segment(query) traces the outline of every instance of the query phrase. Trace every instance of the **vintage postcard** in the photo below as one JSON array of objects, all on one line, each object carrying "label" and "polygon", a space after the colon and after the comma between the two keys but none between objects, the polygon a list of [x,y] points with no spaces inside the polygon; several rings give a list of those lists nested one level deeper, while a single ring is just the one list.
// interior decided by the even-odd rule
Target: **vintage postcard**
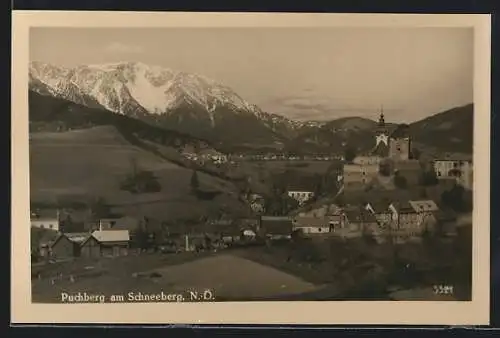
[{"label": "vintage postcard", "polygon": [[477,325],[489,323],[489,245],[490,17],[486,15],[418,15],[342,14],[46,12],[13,12],[12,139],[12,323],[223,324],[350,324]]}]

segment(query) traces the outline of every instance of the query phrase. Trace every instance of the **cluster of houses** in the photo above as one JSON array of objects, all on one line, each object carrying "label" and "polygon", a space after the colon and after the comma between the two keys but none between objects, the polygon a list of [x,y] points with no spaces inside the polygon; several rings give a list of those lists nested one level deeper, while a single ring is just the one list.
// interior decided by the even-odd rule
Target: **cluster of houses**
[{"label": "cluster of houses", "polygon": [[331,161],[336,159],[341,161],[342,157],[338,156],[321,154],[313,155],[315,154],[307,155],[294,155],[278,154],[270,153],[268,154],[245,154],[231,155],[230,159],[237,161],[237,160],[254,161]]},{"label": "cluster of houses", "polygon": [[215,164],[223,164],[228,162],[228,156],[220,152],[216,151],[216,150],[205,145],[201,147],[195,147],[191,145],[187,144],[181,149],[180,148],[180,153],[186,158],[203,166],[207,162]]},{"label": "cluster of houses", "polygon": [[[339,177],[346,190],[363,190],[367,185],[375,182],[389,189],[393,188],[394,183],[391,177],[397,175],[403,177],[408,185],[418,185],[422,171],[422,166],[419,160],[414,158],[412,151],[412,139],[407,125],[400,125],[390,133],[385,121],[383,112],[381,112],[375,137],[375,145],[373,149],[366,153],[355,157],[350,163],[344,164],[343,172]],[[455,154],[434,159],[431,164],[438,180],[451,180],[469,190],[472,190],[473,172],[472,157],[468,155],[459,155]],[[391,165],[387,169],[387,176],[380,175],[380,164],[385,160],[390,160]]]},{"label": "cluster of houses", "polygon": [[[401,243],[421,239],[424,233],[433,233],[442,236],[455,236],[456,215],[450,211],[440,210],[436,202],[430,199],[401,199],[387,200],[375,199],[374,201],[340,206],[334,202],[301,208],[286,216],[273,216],[261,215],[254,218],[234,220],[230,218],[207,221],[199,225],[173,224],[161,226],[161,246],[174,252],[224,248],[235,243],[241,244],[254,241],[259,238],[272,240],[283,239],[291,239],[296,233],[302,236],[328,239],[333,237],[348,239],[370,236],[378,243],[390,242]],[[48,240],[40,242],[39,252],[42,256],[56,258],[79,257],[97,258],[104,256],[119,256],[128,255],[134,241],[135,232],[142,222],[130,217],[125,217],[114,219],[102,219],[92,224],[83,232],[68,232],[61,228],[58,216],[50,218],[33,217],[31,223],[32,228],[52,230],[53,236]]]},{"label": "cluster of houses", "polygon": [[440,210],[435,201],[427,199],[401,200],[397,199],[392,201],[376,199],[372,202],[366,202],[355,205],[348,205],[341,207],[335,204],[328,204],[303,210],[296,211],[290,218],[292,232],[298,231],[302,234],[308,236],[335,236],[343,238],[356,238],[368,235],[379,243],[389,240],[395,243],[403,243],[414,240],[419,241],[424,233],[438,233],[443,236],[454,236],[456,232],[455,224],[456,216],[451,210]]},{"label": "cluster of houses", "polygon": [[42,236],[39,240],[38,247],[38,252],[42,257],[53,258],[83,257],[94,258],[105,256],[116,256],[127,255],[130,244],[131,235],[125,217],[119,224],[114,220],[106,219],[102,219],[94,223],[89,223],[86,231],[70,232],[64,231],[62,224],[59,210],[49,216],[51,210],[43,215],[38,211],[31,214],[31,228],[41,232]]}]

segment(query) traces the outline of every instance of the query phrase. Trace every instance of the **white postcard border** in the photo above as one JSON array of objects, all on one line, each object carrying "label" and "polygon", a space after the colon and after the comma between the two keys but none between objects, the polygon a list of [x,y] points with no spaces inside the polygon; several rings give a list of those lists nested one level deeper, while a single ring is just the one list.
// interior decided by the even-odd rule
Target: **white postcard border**
[{"label": "white postcard border", "polygon": [[[489,323],[490,253],[489,247],[490,132],[490,15],[414,14],[287,14],[265,13],[173,13],[13,11],[12,46],[12,197],[11,322],[18,324],[24,323],[155,324],[352,324],[445,325],[477,325]],[[31,283],[29,247],[29,205],[28,90],[29,27],[36,27],[185,27],[388,27],[474,27],[474,166],[473,259],[473,300],[469,302],[407,302],[403,301],[281,302],[175,303],[146,304],[31,304]]]}]

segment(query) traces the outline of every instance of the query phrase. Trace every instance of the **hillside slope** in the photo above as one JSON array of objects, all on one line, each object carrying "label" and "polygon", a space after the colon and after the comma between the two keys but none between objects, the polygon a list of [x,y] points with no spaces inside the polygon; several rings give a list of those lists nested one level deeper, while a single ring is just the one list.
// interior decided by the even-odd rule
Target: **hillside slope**
[{"label": "hillside slope", "polygon": [[410,131],[415,142],[433,146],[440,150],[452,152],[472,153],[473,147],[473,140],[474,108],[472,104],[458,107],[433,115],[410,125]]},{"label": "hillside slope", "polygon": [[[200,200],[190,192],[190,183],[192,171],[161,158],[128,142],[117,129],[111,126],[100,126],[87,129],[62,132],[39,132],[30,134],[30,184],[32,201],[53,201],[76,196],[89,198],[102,197],[109,203],[115,206],[116,211],[130,215],[145,215],[162,219],[194,218],[204,215],[215,213],[224,205],[229,205],[234,212],[246,212],[246,206],[237,200],[236,188],[230,182],[199,172],[198,179],[202,188],[221,193],[212,200]],[[136,194],[120,190],[120,184],[126,176],[132,172],[134,166],[140,170],[151,171],[157,178],[162,188],[161,192]]]},{"label": "hillside slope", "polygon": [[[471,153],[473,142],[473,104],[457,107],[431,116],[419,121],[410,124],[410,133],[414,145],[423,150],[430,150],[434,153],[448,152],[453,153]],[[374,147],[374,138],[377,126],[375,121],[359,117],[348,117],[331,121],[318,128],[312,129],[287,142],[285,147],[290,151],[299,153],[318,152],[325,152],[342,155],[346,145],[360,152],[368,151]],[[386,124],[390,134],[398,125],[390,123]]]}]

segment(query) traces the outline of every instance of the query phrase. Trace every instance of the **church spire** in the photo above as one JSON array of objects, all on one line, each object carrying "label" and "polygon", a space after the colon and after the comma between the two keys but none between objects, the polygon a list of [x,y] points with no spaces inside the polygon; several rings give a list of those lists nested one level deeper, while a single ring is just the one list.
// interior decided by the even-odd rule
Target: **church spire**
[{"label": "church spire", "polygon": [[381,127],[385,127],[385,120],[383,110],[383,106],[381,106],[381,111],[379,119],[379,126]]}]

